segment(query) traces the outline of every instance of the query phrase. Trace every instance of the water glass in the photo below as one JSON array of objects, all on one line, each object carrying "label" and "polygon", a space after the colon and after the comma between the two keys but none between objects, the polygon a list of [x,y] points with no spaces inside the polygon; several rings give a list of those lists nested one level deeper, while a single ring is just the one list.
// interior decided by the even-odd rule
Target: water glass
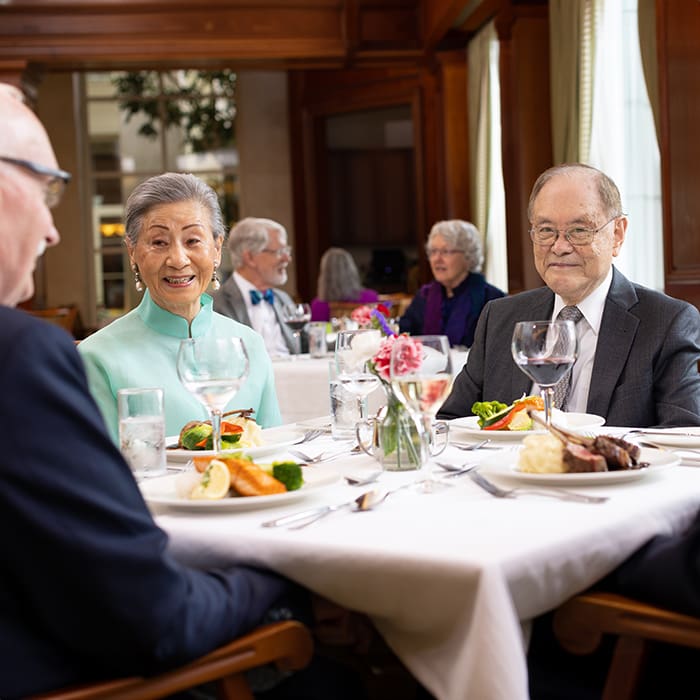
[{"label": "water glass", "polygon": [[134,475],[138,479],[166,474],[165,434],[165,421],[163,403],[163,390],[159,388],[126,388],[118,390],[117,397],[118,407],[120,448]]},{"label": "water glass", "polygon": [[329,361],[329,388],[332,437],[338,439],[352,439],[355,435],[355,426],[363,417],[361,397],[343,387],[338,378],[338,373],[335,361]]},{"label": "water glass", "polygon": [[309,353],[312,358],[320,358],[326,356],[327,352],[327,322],[313,322],[309,324],[308,331],[308,335]]}]

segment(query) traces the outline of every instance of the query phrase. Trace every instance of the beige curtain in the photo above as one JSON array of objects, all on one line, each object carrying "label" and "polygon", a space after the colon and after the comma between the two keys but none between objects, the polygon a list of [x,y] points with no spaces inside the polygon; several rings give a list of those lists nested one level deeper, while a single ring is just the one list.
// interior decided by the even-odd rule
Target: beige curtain
[{"label": "beige curtain", "polygon": [[638,0],[638,27],[640,51],[647,92],[653,115],[657,138],[660,144],[660,111],[658,91],[658,65],[656,31],[656,13],[655,0]]},{"label": "beige curtain", "polygon": [[551,104],[553,153],[554,163],[573,162],[585,162],[589,154],[589,139],[592,111],[592,85],[594,46],[593,37],[593,27],[595,16],[593,0],[550,0],[549,5]]},{"label": "beige curtain", "polygon": [[498,78],[498,40],[495,26],[492,21],[472,39],[467,50],[468,70],[468,122],[469,130],[471,195],[473,223],[482,233],[484,241],[484,262],[483,271],[489,282],[506,291],[508,283],[505,214],[505,196],[501,163],[500,92]]}]

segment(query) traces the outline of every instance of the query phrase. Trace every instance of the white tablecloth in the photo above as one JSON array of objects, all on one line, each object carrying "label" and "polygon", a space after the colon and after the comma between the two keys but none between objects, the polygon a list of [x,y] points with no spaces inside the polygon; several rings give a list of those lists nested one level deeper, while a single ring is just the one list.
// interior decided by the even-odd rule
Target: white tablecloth
[{"label": "white tablecloth", "polygon": [[[273,368],[278,399],[284,423],[303,422],[328,413],[330,409],[329,390],[329,374],[328,363],[333,358],[330,354],[324,358],[311,358],[307,355],[302,355],[294,359],[278,357],[273,358]],[[377,390],[370,395],[368,401],[370,415],[375,412],[385,402],[381,391]],[[451,354],[454,374],[461,370],[466,360],[467,352],[454,350]]]},{"label": "white tablecloth", "polygon": [[[439,700],[515,700],[528,698],[524,634],[527,622],[599,580],[653,535],[675,531],[687,525],[700,504],[700,467],[677,466],[651,473],[636,481],[580,489],[612,497],[605,505],[588,505],[540,498],[496,499],[482,491],[466,477],[452,481],[456,485],[428,495],[409,488],[392,495],[374,511],[360,513],[341,511],[301,531],[260,527],[263,521],[310,506],[345,502],[362,492],[341,481],[313,493],[301,502],[265,510],[199,514],[164,510],[157,514],[158,523],[171,535],[171,548],[177,558],[194,565],[209,566],[245,562],[271,568],[346,607],[367,613],[402,661]],[[345,456],[313,468],[347,474],[376,469],[376,463],[366,455]],[[416,478],[415,473],[383,473],[379,487],[389,488]],[[449,446],[445,457],[459,463],[475,457]],[[498,453],[481,451],[480,458],[514,460],[513,450]],[[323,438],[303,446],[313,454],[328,446],[331,438]]]}]

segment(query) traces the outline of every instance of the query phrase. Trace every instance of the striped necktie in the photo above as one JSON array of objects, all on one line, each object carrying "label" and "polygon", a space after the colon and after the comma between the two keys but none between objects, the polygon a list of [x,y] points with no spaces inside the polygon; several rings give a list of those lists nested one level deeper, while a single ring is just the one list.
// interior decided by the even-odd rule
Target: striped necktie
[{"label": "striped necktie", "polygon": [[[557,383],[553,388],[554,396],[554,406],[561,410],[565,409],[571,385],[573,366]],[[560,311],[556,320],[570,320],[577,324],[583,317],[582,312],[575,306],[565,306]]]}]

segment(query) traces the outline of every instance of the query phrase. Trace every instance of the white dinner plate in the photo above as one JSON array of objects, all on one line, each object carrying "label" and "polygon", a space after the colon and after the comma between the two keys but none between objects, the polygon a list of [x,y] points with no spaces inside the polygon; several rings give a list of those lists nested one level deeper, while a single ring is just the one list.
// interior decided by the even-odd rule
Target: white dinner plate
[{"label": "white dinner plate", "polygon": [[[296,430],[271,428],[262,430],[263,445],[255,447],[222,450],[221,454],[238,454],[242,453],[254,459],[279,452],[303,438],[303,432]],[[216,452],[212,450],[187,450],[179,448],[167,449],[166,454],[168,461],[175,462],[186,462],[194,457],[215,456]],[[166,438],[166,445],[176,445],[178,441],[178,436],[171,436]]]},{"label": "white dinner plate", "polygon": [[[528,435],[545,433],[545,429],[511,431],[507,430],[483,430],[479,427],[477,415],[450,420],[450,435],[452,436],[456,433],[480,440],[487,438],[494,441],[506,441],[510,442],[519,441]],[[594,414],[580,413],[564,413],[555,409],[552,423],[565,429],[574,431],[595,428],[604,424],[606,420],[602,417]]]},{"label": "white dinner plate", "polygon": [[178,481],[185,477],[185,473],[164,476],[140,481],[139,485],[144,498],[148,504],[189,511],[214,512],[258,509],[277,506],[302,499],[322,488],[336,482],[339,478],[337,474],[331,471],[323,471],[317,467],[309,468],[302,467],[304,483],[300,489],[283,493],[260,496],[228,497],[216,500],[193,500],[185,498],[178,493]]},{"label": "white dinner plate", "polygon": [[588,486],[615,483],[639,479],[680,463],[680,458],[671,452],[649,448],[641,448],[640,460],[649,463],[648,467],[642,469],[599,472],[575,473],[539,473],[521,472],[517,465],[517,454],[505,459],[506,453],[502,453],[499,460],[495,455],[482,461],[482,465],[489,474],[507,477],[529,484],[541,484],[563,486],[569,485]]},{"label": "white dinner plate", "polygon": [[688,448],[700,448],[700,428],[696,427],[677,427],[679,428],[657,429],[651,429],[647,432],[643,431],[628,435],[628,439],[633,439],[637,438],[642,440],[647,439],[652,442],[669,447]]}]

